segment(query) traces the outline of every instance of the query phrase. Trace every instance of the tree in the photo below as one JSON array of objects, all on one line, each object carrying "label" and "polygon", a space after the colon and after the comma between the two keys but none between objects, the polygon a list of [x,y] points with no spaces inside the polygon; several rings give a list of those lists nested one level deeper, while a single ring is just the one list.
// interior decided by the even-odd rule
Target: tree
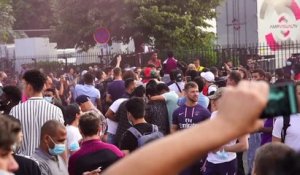
[{"label": "tree", "polygon": [[110,31],[113,40],[118,40],[126,42],[131,38],[135,40],[136,49],[140,47],[142,43],[153,43],[157,48],[162,49],[197,47],[202,44],[207,40],[209,34],[201,29],[208,27],[206,20],[214,17],[215,13],[214,8],[218,5],[219,0],[131,0],[89,0],[88,3],[84,0],[63,0],[65,1],[56,0],[54,7],[56,23],[53,28],[53,39],[58,42],[58,47],[73,47],[75,44],[86,49],[94,45],[93,34],[96,29],[100,27],[107,27]]},{"label": "tree", "polygon": [[15,20],[12,14],[11,0],[0,0],[0,43],[6,43],[10,41],[12,32],[12,26]]},{"label": "tree", "polygon": [[49,29],[54,20],[53,16],[52,5],[52,0],[12,0],[13,4],[14,17],[16,18],[16,21],[14,25],[14,29],[24,30],[25,29]]}]

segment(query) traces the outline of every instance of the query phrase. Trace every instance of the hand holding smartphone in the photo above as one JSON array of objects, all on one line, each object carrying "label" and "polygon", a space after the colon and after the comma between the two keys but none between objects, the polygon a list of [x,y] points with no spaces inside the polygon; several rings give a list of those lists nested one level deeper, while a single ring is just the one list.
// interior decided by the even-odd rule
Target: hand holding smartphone
[{"label": "hand holding smartphone", "polygon": [[284,83],[281,83],[273,85],[271,85],[269,95],[269,99],[267,105],[267,106],[261,115],[261,118],[272,118],[280,116],[290,116],[291,114],[295,114],[299,112],[298,110],[297,95],[296,90],[297,92],[297,88],[293,82],[288,82]]}]

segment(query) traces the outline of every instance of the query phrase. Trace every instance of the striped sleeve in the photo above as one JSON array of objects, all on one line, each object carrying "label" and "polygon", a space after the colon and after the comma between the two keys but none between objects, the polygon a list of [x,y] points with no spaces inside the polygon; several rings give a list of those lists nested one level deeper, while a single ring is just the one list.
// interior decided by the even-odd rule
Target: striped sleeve
[{"label": "striped sleeve", "polygon": [[15,108],[17,107],[13,107],[10,112],[9,115],[11,115],[15,117],[16,112]]},{"label": "striped sleeve", "polygon": [[63,125],[65,121],[64,122],[63,114],[61,110],[62,109],[57,108],[57,115],[58,121],[62,123]]}]

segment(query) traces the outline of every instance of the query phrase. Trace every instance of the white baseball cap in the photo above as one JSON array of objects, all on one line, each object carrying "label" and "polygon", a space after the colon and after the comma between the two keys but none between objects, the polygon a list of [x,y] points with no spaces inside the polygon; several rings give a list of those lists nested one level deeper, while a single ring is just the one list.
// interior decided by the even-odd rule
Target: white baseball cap
[{"label": "white baseball cap", "polygon": [[207,72],[203,72],[201,73],[201,77],[203,77],[206,81],[210,82],[214,82],[215,81],[215,77],[213,73],[209,71]]}]

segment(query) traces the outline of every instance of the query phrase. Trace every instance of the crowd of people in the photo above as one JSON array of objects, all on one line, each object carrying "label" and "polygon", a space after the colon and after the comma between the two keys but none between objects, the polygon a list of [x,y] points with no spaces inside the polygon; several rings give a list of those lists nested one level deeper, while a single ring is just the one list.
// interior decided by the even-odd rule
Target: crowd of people
[{"label": "crowd of people", "polygon": [[286,74],[284,69],[277,69],[274,76],[260,68],[251,65],[234,67],[231,61],[226,61],[222,69],[215,67],[203,67],[200,58],[195,58],[191,64],[185,65],[175,59],[173,53],[169,51],[167,59],[162,62],[154,52],[144,68],[128,67],[121,68],[122,57],[118,55],[116,66],[103,68],[94,67],[77,73],[73,67],[57,77],[56,72],[43,72],[35,69],[23,71],[19,82],[12,85],[6,83],[9,78],[4,72],[0,72],[0,174],[35,175],[68,175],[119,174],[169,174],[192,175],[238,175],[253,174],[258,175],[295,174],[299,173],[299,157],[297,153],[300,149],[300,114],[288,116],[277,116],[256,122],[266,104],[268,96],[268,85],[285,82],[295,83],[299,108],[300,110],[300,87],[291,74]]}]

